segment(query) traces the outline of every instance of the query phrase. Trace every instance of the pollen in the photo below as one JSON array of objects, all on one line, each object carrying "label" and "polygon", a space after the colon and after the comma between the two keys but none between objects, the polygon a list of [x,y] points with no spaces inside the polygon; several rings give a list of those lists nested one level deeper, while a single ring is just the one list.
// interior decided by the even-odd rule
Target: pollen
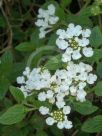
[{"label": "pollen", "polygon": [[63,121],[64,117],[64,115],[62,111],[58,110],[56,111],[55,111],[52,113],[54,120],[59,121]]},{"label": "pollen", "polygon": [[74,38],[73,38],[69,40],[69,42],[72,48],[76,50],[77,48],[78,50],[78,44],[75,40]]}]

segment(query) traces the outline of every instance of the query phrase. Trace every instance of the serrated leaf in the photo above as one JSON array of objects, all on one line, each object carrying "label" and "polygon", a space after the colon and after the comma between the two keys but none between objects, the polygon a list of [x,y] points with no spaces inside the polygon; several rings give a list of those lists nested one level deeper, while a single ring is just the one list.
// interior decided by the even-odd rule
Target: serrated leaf
[{"label": "serrated leaf", "polygon": [[55,70],[59,68],[61,68],[62,64],[61,60],[61,56],[60,55],[56,55],[58,56],[51,57],[47,62],[45,65],[46,68],[50,70]]},{"label": "serrated leaf", "polygon": [[55,46],[57,37],[57,35],[55,33],[51,35],[47,44],[49,46]]},{"label": "serrated leaf", "polygon": [[92,25],[92,23],[89,17],[85,15],[86,16],[84,16],[80,14],[76,15],[72,14],[69,14],[66,19],[67,23],[73,22],[74,23],[78,25],[80,25],[86,27],[91,27]]},{"label": "serrated leaf", "polygon": [[102,81],[99,81],[93,89],[94,90],[96,95],[98,96],[102,96]]},{"label": "serrated leaf", "polygon": [[24,96],[20,89],[17,88],[13,86],[10,86],[10,91],[13,96],[17,102],[22,102],[24,100]]},{"label": "serrated leaf", "polygon": [[0,77],[3,77],[1,76],[5,77],[9,77],[12,71],[13,63],[13,57],[11,51],[8,51],[4,53],[0,59]]},{"label": "serrated leaf", "polygon": [[24,43],[19,43],[21,44],[17,45],[15,49],[22,52],[29,52],[34,51],[35,47],[33,43],[31,42],[22,42]]},{"label": "serrated leaf", "polygon": [[10,83],[8,79],[3,77],[4,78],[0,77],[0,99],[1,101],[4,97],[10,85]]},{"label": "serrated leaf", "polygon": [[11,125],[19,122],[23,120],[26,114],[26,110],[24,106],[22,105],[18,105],[20,104],[16,105],[12,107],[9,108],[4,114],[0,116],[0,123],[6,125]]},{"label": "serrated leaf", "polygon": [[38,48],[43,46],[44,44],[44,39],[39,39],[39,30],[37,29],[35,29],[33,33],[32,32],[30,40],[33,45],[34,43],[35,48]]},{"label": "serrated leaf", "polygon": [[98,47],[102,44],[102,34],[100,28],[97,26],[93,28],[92,33],[90,37],[90,43],[93,47],[97,48]]},{"label": "serrated leaf", "polygon": [[98,107],[97,106],[93,106],[91,102],[87,101],[82,103],[78,102],[75,102],[74,105],[74,110],[78,112],[83,115],[87,115],[91,114],[97,110],[98,110]]},{"label": "serrated leaf", "polygon": [[99,77],[102,78],[102,62],[101,62],[97,64],[97,69],[96,70]]},{"label": "serrated leaf", "polygon": [[29,56],[27,63],[27,66],[30,66],[28,67],[33,66],[33,67],[36,66],[40,59],[42,59],[42,56],[45,57],[44,55],[48,55],[52,53],[53,51],[53,53],[58,50],[56,48],[55,46],[44,46],[46,47],[41,47],[39,48]]},{"label": "serrated leaf", "polygon": [[90,119],[89,119],[86,121],[85,122],[82,127],[82,131],[90,133],[101,132],[102,132],[102,115],[99,115],[94,117]]}]

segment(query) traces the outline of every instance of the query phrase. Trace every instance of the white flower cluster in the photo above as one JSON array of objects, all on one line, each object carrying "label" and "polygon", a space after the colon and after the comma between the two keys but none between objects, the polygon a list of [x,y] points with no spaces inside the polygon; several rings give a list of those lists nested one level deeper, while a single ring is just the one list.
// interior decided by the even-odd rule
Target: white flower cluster
[{"label": "white flower cluster", "polygon": [[41,7],[38,12],[39,12],[38,16],[38,20],[35,22],[36,26],[40,27],[39,31],[40,30],[39,38],[44,38],[47,33],[51,31],[52,26],[58,22],[59,18],[60,17],[55,16],[55,6],[53,4],[49,4],[51,5],[48,5],[48,9],[46,10],[42,9]]},{"label": "white flower cluster", "polygon": [[80,59],[83,55],[86,57],[91,57],[93,54],[93,49],[90,47],[86,47],[89,45],[89,41],[88,37],[89,38],[91,33],[90,29],[81,29],[83,28],[79,25],[75,26],[75,25],[71,23],[72,24],[69,24],[67,29],[66,31],[62,29],[57,30],[56,35],[57,33],[58,37],[56,41],[56,45],[62,50],[64,50],[64,52],[62,56],[62,61],[64,62],[68,62],[72,60],[76,60]]},{"label": "white flower cluster", "polygon": [[47,114],[51,116],[46,119],[46,123],[50,125],[52,125],[55,123],[57,123],[58,128],[71,128],[72,126],[71,120],[70,122],[65,115],[69,114],[71,109],[66,103],[66,98],[68,98],[70,96],[74,96],[76,99],[77,100],[81,102],[85,101],[86,91],[85,93],[85,88],[87,84],[92,84],[96,81],[97,77],[97,76],[89,72],[93,71],[92,70],[92,67],[89,65],[82,62],[81,62],[78,64],[74,64],[73,62],[69,62],[66,69],[58,70],[57,69],[54,75],[51,75],[49,71],[47,69],[35,68],[32,71],[27,67],[23,73],[23,76],[17,78],[17,83],[22,85],[21,86],[20,88],[23,93],[24,93],[25,97],[32,94],[33,90],[45,90],[38,93],[38,100],[42,102],[48,102],[56,106],[57,110],[53,111],[50,113],[48,108],[46,107],[40,107],[39,112],[40,110],[41,114],[45,115]]},{"label": "white flower cluster", "polygon": [[[39,112],[43,115],[47,115],[46,122],[48,125],[52,125],[56,123],[58,128],[61,129],[65,128],[68,129],[72,128],[72,122],[68,119],[67,115],[71,113],[71,107],[68,105],[66,100],[68,100],[71,96],[76,99],[76,101],[84,102],[86,97],[87,93],[85,90],[88,84],[91,85],[97,80],[97,76],[96,75],[92,73],[93,67],[88,64],[86,64],[81,61],[77,63],[76,61],[74,63],[74,60],[78,60],[82,57],[82,54],[87,57],[91,57],[93,55],[93,51],[91,47],[87,47],[89,44],[89,39],[91,32],[89,29],[82,30],[81,26],[77,25],[78,26],[74,26],[74,24],[69,24],[67,30],[67,31],[60,29],[57,31],[57,35],[59,35],[58,39],[56,41],[57,46],[61,49],[65,51],[62,56],[62,62],[66,63],[66,68],[61,69],[57,69],[54,74],[51,74],[50,71],[44,68],[33,68],[31,71],[29,67],[26,67],[25,72],[24,70],[23,75],[17,78],[17,83],[21,85],[20,88],[24,95],[26,97],[33,94],[33,91],[37,90],[37,95],[38,99],[42,104],[42,105],[39,109]],[[39,18],[49,16],[56,17],[52,15],[55,13],[55,7],[52,6],[54,5],[49,5],[47,11],[40,9],[39,12]],[[52,109],[49,108],[43,105],[43,101],[44,102],[49,103],[52,105]],[[49,23],[48,22],[48,18],[46,19],[42,21]],[[40,19],[38,22],[41,21]]]},{"label": "white flower cluster", "polygon": [[73,128],[72,127],[72,122],[67,119],[67,115],[70,114],[71,109],[70,106],[64,106],[62,110],[54,110],[54,111],[50,113],[49,110],[49,108],[42,106],[39,108],[39,112],[43,115],[48,115],[51,117],[46,118],[46,123],[51,126],[52,125],[55,123],[57,123],[57,127],[60,129],[66,128],[67,129]]}]

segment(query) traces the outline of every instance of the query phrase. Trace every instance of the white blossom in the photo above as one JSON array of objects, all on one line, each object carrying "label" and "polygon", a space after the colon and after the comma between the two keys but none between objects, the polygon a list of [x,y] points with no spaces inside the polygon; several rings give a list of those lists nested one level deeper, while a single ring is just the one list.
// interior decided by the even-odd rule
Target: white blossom
[{"label": "white blossom", "polygon": [[49,113],[49,108],[42,106],[39,108],[39,112],[43,115],[45,115]]},{"label": "white blossom", "polygon": [[45,101],[46,99],[46,93],[44,92],[42,92],[38,94],[38,100],[41,101]]},{"label": "white blossom", "polygon": [[69,24],[67,29],[68,30],[58,29],[56,33],[58,36],[58,38],[56,40],[56,45],[57,45],[59,49],[64,50],[64,52],[62,54],[62,61],[64,62],[68,62],[72,60],[76,60],[80,59],[84,54],[85,57],[89,57],[93,56],[94,52],[92,48],[91,47],[87,47],[85,46],[89,46],[89,38],[91,34],[91,30],[89,29],[81,29],[83,28],[79,25],[77,25],[75,26],[72,22],[71,24]]},{"label": "white blossom", "polygon": [[36,20],[35,25],[39,27],[39,32],[40,30],[39,37],[40,39],[45,38],[46,34],[50,32],[52,27],[53,27],[53,25],[57,23],[59,19],[60,18],[56,16],[55,13],[55,6],[53,4],[49,4],[51,5],[48,5],[48,9],[46,9],[46,10],[41,8],[38,10],[38,14],[39,13],[37,17],[38,17],[37,22]]},{"label": "white blossom", "polygon": [[86,57],[90,57],[93,56],[93,49],[90,47],[86,48],[88,47],[84,47],[83,49],[83,53]]},{"label": "white blossom", "polygon": [[51,126],[52,125],[53,125],[55,121],[52,117],[48,117],[46,120],[46,123]]}]

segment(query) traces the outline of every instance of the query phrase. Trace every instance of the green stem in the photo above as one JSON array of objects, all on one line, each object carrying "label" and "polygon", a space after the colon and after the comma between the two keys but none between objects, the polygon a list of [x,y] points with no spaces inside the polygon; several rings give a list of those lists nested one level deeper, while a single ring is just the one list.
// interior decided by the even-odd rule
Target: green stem
[{"label": "green stem", "polygon": [[91,0],[87,0],[83,7],[84,8],[85,8],[90,4]]}]

